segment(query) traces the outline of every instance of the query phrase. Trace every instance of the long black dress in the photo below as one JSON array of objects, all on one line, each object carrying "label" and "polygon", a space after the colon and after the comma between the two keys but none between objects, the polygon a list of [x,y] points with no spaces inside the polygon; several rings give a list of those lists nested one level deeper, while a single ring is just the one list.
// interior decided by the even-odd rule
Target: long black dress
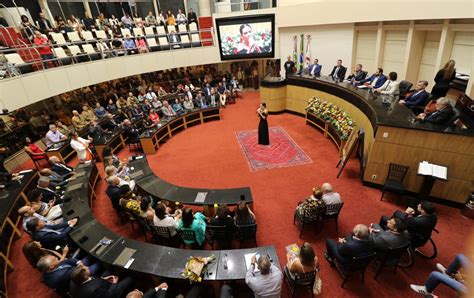
[{"label": "long black dress", "polygon": [[267,123],[268,116],[268,112],[261,113],[266,117],[264,119],[259,113],[258,115],[260,119],[258,130],[258,144],[263,145],[269,145],[269,140],[268,121]]},{"label": "long black dress", "polygon": [[456,72],[454,72],[451,78],[445,79],[444,80],[444,75],[445,71],[443,69],[439,71],[438,72],[434,79],[436,84],[433,87],[431,93],[434,99],[435,99],[446,96],[450,88],[450,84],[455,78],[455,76]]}]

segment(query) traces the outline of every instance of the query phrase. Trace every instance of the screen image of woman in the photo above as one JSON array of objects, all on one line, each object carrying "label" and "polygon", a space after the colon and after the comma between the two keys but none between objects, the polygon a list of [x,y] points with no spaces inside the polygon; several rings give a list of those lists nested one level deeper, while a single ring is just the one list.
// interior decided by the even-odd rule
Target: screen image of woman
[{"label": "screen image of woman", "polygon": [[238,56],[267,54],[272,53],[272,22],[262,22],[250,23],[244,22],[239,24],[225,25],[221,26],[219,31],[221,43],[221,52],[223,56],[231,56],[235,55]]},{"label": "screen image of woman", "polygon": [[237,54],[243,54],[262,53],[266,52],[265,48],[264,48],[257,44],[252,27],[248,24],[242,24],[239,29],[241,36],[241,40],[239,45],[238,46],[237,50],[238,50]]}]

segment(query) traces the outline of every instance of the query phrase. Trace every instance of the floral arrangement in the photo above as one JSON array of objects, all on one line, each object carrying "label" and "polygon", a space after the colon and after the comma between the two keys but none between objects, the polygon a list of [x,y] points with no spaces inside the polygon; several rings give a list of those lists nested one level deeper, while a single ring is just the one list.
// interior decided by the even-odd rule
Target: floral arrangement
[{"label": "floral arrangement", "polygon": [[329,103],[318,98],[313,97],[313,98],[309,100],[308,105],[306,109],[307,111],[317,115],[322,119],[331,124],[336,130],[340,134],[341,140],[347,140],[349,137],[354,127],[355,123],[346,113],[346,112],[337,106],[332,103]]},{"label": "floral arrangement", "polygon": [[[239,51],[238,46],[241,42],[241,35],[242,34],[238,33],[234,35],[225,34],[221,40],[222,54],[225,55],[235,55]],[[255,32],[254,37],[256,44],[267,51],[272,51],[272,30],[262,30],[264,31]]]},{"label": "floral arrangement", "polygon": [[201,282],[202,280],[202,275],[206,272],[207,268],[207,264],[214,260],[216,256],[212,255],[208,257],[190,257],[190,258],[186,264],[184,269],[181,275],[190,281],[190,283],[197,282]]}]

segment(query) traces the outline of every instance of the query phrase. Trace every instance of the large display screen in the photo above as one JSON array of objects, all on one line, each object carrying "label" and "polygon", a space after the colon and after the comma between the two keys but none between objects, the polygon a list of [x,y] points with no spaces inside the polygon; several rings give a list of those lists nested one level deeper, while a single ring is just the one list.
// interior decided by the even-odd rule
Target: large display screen
[{"label": "large display screen", "polygon": [[216,19],[216,24],[221,60],[247,59],[252,58],[274,57],[274,15],[271,14],[267,15],[262,15],[225,18]]}]

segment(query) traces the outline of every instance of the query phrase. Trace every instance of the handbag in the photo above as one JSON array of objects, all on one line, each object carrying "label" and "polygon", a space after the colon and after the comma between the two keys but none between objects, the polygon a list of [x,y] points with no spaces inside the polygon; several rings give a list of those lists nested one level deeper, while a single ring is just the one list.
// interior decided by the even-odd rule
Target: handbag
[{"label": "handbag", "polygon": [[313,286],[313,293],[314,295],[318,295],[321,294],[322,290],[322,281],[318,274],[317,273]]}]

